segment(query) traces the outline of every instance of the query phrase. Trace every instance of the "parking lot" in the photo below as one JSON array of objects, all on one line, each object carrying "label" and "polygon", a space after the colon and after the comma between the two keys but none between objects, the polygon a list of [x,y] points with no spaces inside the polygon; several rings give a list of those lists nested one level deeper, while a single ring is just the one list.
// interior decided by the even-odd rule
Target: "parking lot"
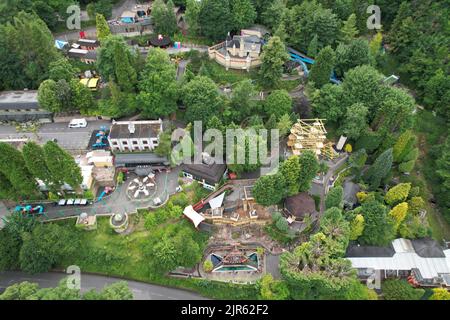
[{"label": "parking lot", "polygon": [[68,128],[68,122],[42,124],[37,132],[17,132],[15,127],[8,125],[0,125],[0,139],[16,139],[27,138],[41,144],[45,143],[48,141],[56,139],[57,143],[63,148],[72,152],[81,151],[88,149],[89,141],[94,130],[99,130],[101,126],[110,126],[110,121],[99,120],[95,121],[88,121],[87,127],[83,128]]}]

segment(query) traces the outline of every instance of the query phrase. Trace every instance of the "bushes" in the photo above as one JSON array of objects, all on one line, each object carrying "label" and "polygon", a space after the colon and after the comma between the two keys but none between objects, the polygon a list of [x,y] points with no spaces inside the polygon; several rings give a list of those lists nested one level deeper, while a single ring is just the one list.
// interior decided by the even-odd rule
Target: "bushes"
[{"label": "bushes", "polygon": [[149,230],[153,230],[157,226],[166,222],[170,220],[176,219],[181,217],[183,211],[182,207],[173,204],[170,200],[165,207],[158,209],[153,212],[148,212],[145,218],[145,228]]},{"label": "bushes", "polygon": [[424,294],[425,290],[421,289],[416,289],[411,286],[406,280],[399,280],[396,279],[392,280],[385,280],[382,284],[382,291],[383,295],[386,300],[419,300]]},{"label": "bushes", "polygon": [[330,190],[326,197],[325,202],[326,209],[333,208],[331,207],[336,207],[342,209],[343,207],[343,188],[340,186],[336,186]]},{"label": "bushes", "polygon": [[409,192],[411,188],[411,184],[409,183],[401,183],[393,187],[386,193],[385,198],[386,203],[390,205],[394,205],[406,200],[408,196]]}]

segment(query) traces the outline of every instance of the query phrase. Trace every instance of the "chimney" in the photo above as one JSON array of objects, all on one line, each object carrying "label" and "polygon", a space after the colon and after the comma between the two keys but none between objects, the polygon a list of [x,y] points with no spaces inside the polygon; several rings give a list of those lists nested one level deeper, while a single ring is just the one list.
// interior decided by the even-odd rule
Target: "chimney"
[{"label": "chimney", "polygon": [[136,133],[135,132],[135,124],[133,122],[129,122],[128,127],[129,132],[132,134]]}]

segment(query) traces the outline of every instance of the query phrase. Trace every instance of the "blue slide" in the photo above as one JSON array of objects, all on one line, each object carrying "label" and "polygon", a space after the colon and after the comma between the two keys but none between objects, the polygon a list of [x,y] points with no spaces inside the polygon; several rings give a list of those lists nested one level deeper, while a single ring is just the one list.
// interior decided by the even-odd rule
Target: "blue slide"
[{"label": "blue slide", "polygon": [[[315,63],[315,60],[303,54],[292,48],[288,47],[288,51],[290,56],[290,60],[293,61],[298,62],[302,67],[306,76],[310,75],[309,74],[309,70],[307,66],[307,64],[311,64],[311,65]],[[335,84],[339,84],[342,82],[341,81],[337,79],[335,72],[333,71],[332,75],[330,77],[330,82],[334,83]]]}]

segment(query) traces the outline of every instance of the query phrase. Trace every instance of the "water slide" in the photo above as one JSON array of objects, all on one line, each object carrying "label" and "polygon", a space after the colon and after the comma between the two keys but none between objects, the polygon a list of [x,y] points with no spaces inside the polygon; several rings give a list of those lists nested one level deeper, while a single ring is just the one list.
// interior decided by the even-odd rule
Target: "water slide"
[{"label": "water slide", "polygon": [[[290,60],[293,61],[298,62],[302,67],[306,76],[310,75],[309,74],[309,69],[307,65],[307,63],[311,65],[315,63],[315,60],[307,56],[292,48],[288,47],[288,52],[290,56]],[[339,84],[342,82],[337,79],[334,70],[333,73],[330,77],[330,82],[334,83],[335,84]]]}]

